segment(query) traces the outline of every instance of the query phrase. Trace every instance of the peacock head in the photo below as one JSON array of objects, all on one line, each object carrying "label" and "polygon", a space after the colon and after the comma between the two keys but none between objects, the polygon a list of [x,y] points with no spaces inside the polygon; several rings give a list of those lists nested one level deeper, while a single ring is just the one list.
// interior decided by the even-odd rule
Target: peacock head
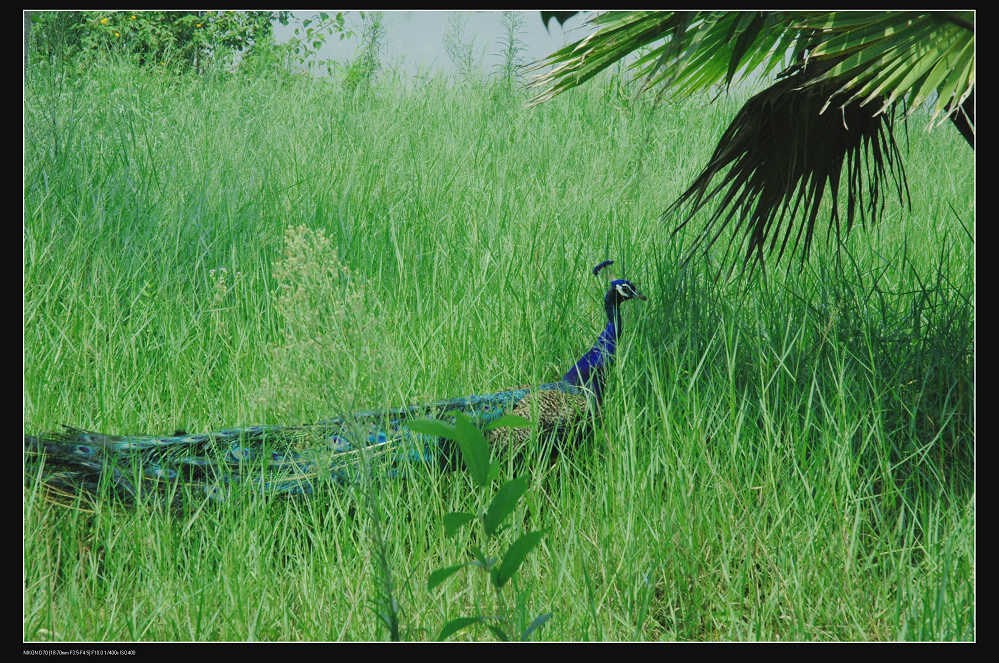
[{"label": "peacock head", "polygon": [[636,298],[642,300],[647,300],[646,296],[637,290],[637,288],[630,281],[623,279],[616,279],[611,281],[610,288],[607,293],[607,297],[612,297],[617,303]]},{"label": "peacock head", "polygon": [[[639,291],[630,281],[623,279],[616,279],[613,275],[609,275],[610,279],[610,286],[605,296],[605,308],[610,318],[616,311],[621,302],[633,299],[647,300],[647,297]],[[593,269],[593,275],[598,275],[601,270],[613,263],[613,260],[605,260]]]}]

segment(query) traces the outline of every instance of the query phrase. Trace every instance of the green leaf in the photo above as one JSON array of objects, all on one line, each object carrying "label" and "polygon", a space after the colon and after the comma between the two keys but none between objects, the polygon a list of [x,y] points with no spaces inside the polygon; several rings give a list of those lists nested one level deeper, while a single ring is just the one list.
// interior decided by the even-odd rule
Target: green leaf
[{"label": "green leaf", "polygon": [[726,82],[730,84],[747,51],[756,39],[764,25],[764,16],[762,12],[756,12],[755,15],[749,14],[750,19],[749,24],[745,24],[746,15],[741,15],[742,20],[737,27],[738,36],[733,47],[726,75]]},{"label": "green leaf", "polygon": [[484,431],[490,431],[497,428],[504,427],[510,427],[514,428],[521,427],[529,427],[534,424],[527,419],[518,415],[510,414],[505,414],[488,423],[483,428]]},{"label": "green leaf", "polygon": [[491,575],[493,583],[497,588],[501,588],[512,577],[531,551],[538,545],[547,530],[538,530],[523,535],[512,544],[505,554],[502,561],[498,567],[494,568]]},{"label": "green leaf", "polygon": [[[600,14],[591,22],[598,30],[585,38],[552,54],[534,68],[550,65],[550,70],[535,77],[531,86],[542,91],[531,101],[531,105],[543,102],[564,91],[581,84],[603,69],[640,50],[646,50],[628,66],[636,72],[635,79],[644,79],[643,91],[660,84],[677,98],[724,81],[730,82],[740,69],[744,78],[757,69],[760,77],[781,64],[785,55],[798,40],[803,31],[791,28],[794,16],[793,12],[625,11]],[[779,43],[779,52],[770,57]]]},{"label": "green leaf", "polygon": [[840,106],[863,98],[865,104],[878,99],[882,112],[899,99],[907,99],[909,115],[935,92],[938,98],[930,123],[953,116],[974,88],[974,12],[856,11],[773,11],[735,12],[713,11],[619,11],[601,13],[589,22],[596,29],[585,38],[556,51],[533,67],[534,71],[547,68],[530,83],[537,92],[529,105],[541,103],[592,78],[596,74],[632,54],[638,54],[628,66],[642,82],[641,91],[659,87],[673,98],[681,98],[724,81],[730,83],[741,69],[743,80],[754,71],[759,78],[787,62],[814,61],[828,66],[814,68],[822,72],[803,84],[809,87],[821,84],[829,94],[826,105],[835,99]]},{"label": "green leaf", "polygon": [[500,487],[490,504],[483,519],[484,529],[487,535],[493,536],[502,522],[515,508],[518,501],[527,489],[529,483],[527,475],[510,480]]},{"label": "green leaf", "polygon": [[458,631],[476,623],[482,622],[485,618],[481,617],[463,617],[455,619],[445,624],[437,638],[441,642]]},{"label": "green leaf", "polygon": [[452,566],[438,569],[434,571],[429,575],[427,585],[427,590],[432,590],[460,569],[468,564],[459,564]]},{"label": "green leaf", "polygon": [[906,97],[909,115],[934,93],[938,95],[937,113],[946,107],[945,117],[954,113],[973,87],[973,82],[959,76],[967,63],[974,63],[974,31],[962,25],[968,17],[937,12],[808,12],[803,13],[797,28],[818,30],[818,39],[809,56],[816,60],[836,61],[836,65],[806,85],[835,79],[839,86],[834,95],[845,93],[844,102],[865,96],[864,104],[880,94],[883,98],[882,111],[899,99]]},{"label": "green leaf", "polygon": [[524,631],[521,636],[521,641],[526,641],[532,633],[548,621],[553,615],[553,613],[545,613],[537,616],[532,622]]},{"label": "green leaf", "polygon": [[460,413],[456,413],[455,437],[465,464],[474,481],[482,487],[488,486],[489,452],[488,445],[482,433],[467,416]]},{"label": "green leaf", "polygon": [[418,419],[406,422],[405,426],[414,432],[453,440],[456,436],[456,431],[454,427],[442,421],[427,419]]},{"label": "green leaf", "polygon": [[453,537],[461,526],[474,519],[474,515],[466,512],[452,512],[445,515],[444,522],[445,536],[449,538]]}]

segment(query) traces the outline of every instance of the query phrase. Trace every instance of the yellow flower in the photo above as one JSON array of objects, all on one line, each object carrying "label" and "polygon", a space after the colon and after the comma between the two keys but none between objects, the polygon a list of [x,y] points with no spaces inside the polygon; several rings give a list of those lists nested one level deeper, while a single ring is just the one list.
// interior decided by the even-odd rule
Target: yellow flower
[{"label": "yellow flower", "polygon": [[105,24],[108,22],[108,18],[104,17],[106,18],[101,18],[100,21],[101,24]]},{"label": "yellow flower", "polygon": [[130,20],[136,20],[137,17],[135,15],[131,15],[133,16],[130,16]]},{"label": "yellow flower", "polygon": [[196,23],[196,28],[199,28],[203,26],[201,25],[203,24],[199,23],[197,25]]},{"label": "yellow flower", "polygon": [[115,32],[114,34],[116,38],[121,36],[119,32]]}]

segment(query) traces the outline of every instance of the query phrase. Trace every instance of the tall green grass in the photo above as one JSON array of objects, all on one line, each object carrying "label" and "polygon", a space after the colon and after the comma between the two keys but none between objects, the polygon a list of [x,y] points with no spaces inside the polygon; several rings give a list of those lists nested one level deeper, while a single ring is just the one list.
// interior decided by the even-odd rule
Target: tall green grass
[{"label": "tall green grass", "polygon": [[[688,239],[657,217],[692,179],[741,103],[741,95],[652,106],[623,94],[619,80],[602,80],[529,111],[515,89],[486,81],[451,87],[439,79],[407,84],[388,75],[363,88],[293,76],[173,76],[109,60],[79,73],[33,66],[25,87],[24,226],[24,416],[26,433],[70,425],[113,433],[203,431],[246,424],[307,422],[358,409],[394,406],[556,379],[589,345],[602,325],[601,286],[588,270],[606,257],[651,298],[625,309],[625,337],[594,438],[550,464],[540,451],[522,463],[533,484],[516,516],[524,529],[548,531],[513,583],[527,612],[555,614],[534,637],[552,640],[962,640],[974,638],[974,243],[973,158],[960,136],[946,127],[927,134],[917,116],[903,137],[913,208],[889,204],[881,224],[852,233],[838,254],[819,242],[805,268],[719,283],[710,257],[677,267]],[[401,638],[432,639],[448,617],[489,600],[469,575],[428,591],[425,579],[469,542],[440,536],[445,513],[464,509],[470,478],[427,469],[376,486],[377,519],[353,488],[296,500],[249,496],[176,514],[145,504],[127,508],[104,501],[57,505],[32,483],[24,491],[24,639],[29,640],[375,640],[390,636],[373,609],[384,567],[390,568]]]}]

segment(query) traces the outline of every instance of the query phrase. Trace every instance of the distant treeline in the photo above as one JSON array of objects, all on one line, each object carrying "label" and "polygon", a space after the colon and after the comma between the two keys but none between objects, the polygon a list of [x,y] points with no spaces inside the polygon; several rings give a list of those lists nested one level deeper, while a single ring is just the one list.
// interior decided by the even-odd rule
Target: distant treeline
[{"label": "distant treeline", "polygon": [[294,19],[289,11],[156,11],[125,10],[121,11],[29,11],[24,14],[24,63],[26,68],[34,61],[43,60],[64,63],[85,64],[100,53],[118,53],[135,58],[139,64],[163,67],[176,71],[204,72],[208,67],[231,67],[238,62],[252,62],[268,55],[279,55],[278,60],[301,62],[320,48],[328,36],[335,33],[342,38],[350,35],[345,26],[343,13],[329,14],[321,13],[316,17],[299,22],[289,43],[279,47],[274,44],[272,29],[275,21],[287,26]]}]

